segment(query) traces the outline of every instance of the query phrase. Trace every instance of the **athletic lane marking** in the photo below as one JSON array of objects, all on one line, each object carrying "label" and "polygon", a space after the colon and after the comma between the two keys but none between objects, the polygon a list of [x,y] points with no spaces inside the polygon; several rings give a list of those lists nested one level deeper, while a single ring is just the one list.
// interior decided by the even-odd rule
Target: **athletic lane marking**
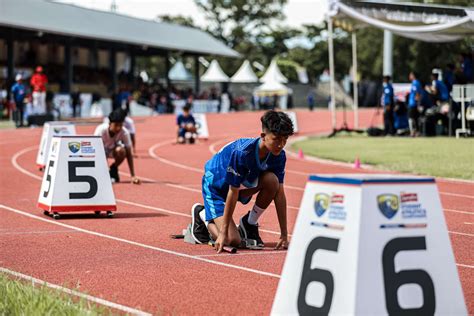
[{"label": "athletic lane marking", "polygon": [[449,209],[445,209],[443,210],[447,212],[462,213],[460,214],[474,215],[474,212],[464,211]]},{"label": "athletic lane marking", "polygon": [[[172,143],[172,141],[167,141],[165,142],[157,143],[149,148],[149,155],[155,159],[169,165],[187,170],[196,172],[202,174],[203,174],[203,169],[201,169],[174,162],[160,157],[153,152],[158,148],[167,144]],[[292,186],[285,184],[285,188],[286,188],[299,191],[304,191],[304,188],[303,188]]]},{"label": "athletic lane marking", "polygon": [[198,255],[198,257],[217,257],[232,256],[230,257],[237,256],[245,256],[256,255],[275,254],[285,254],[288,252],[286,251],[280,250],[276,250],[274,251],[264,251],[242,252],[244,253],[239,252],[234,254],[223,254],[225,253],[218,254],[202,255]]},{"label": "athletic lane marking", "polygon": [[472,265],[460,264],[456,263],[457,266],[461,267],[474,269],[474,265]]},{"label": "athletic lane marking", "polygon": [[38,279],[31,276],[27,275],[4,268],[0,266],[0,272],[8,274],[32,282],[34,286],[37,284],[42,286],[46,286],[50,288],[58,290],[65,293],[79,297],[98,304],[102,305],[134,315],[145,316],[151,316],[152,314],[147,313],[140,310],[129,307],[99,298],[70,289]]},{"label": "athletic lane marking", "polygon": [[[170,214],[187,217],[191,217],[191,215],[155,207],[129,201],[120,199],[116,199],[116,201],[126,204],[132,205],[140,207],[147,209],[155,210]],[[12,157],[12,163],[15,167],[18,170],[26,175],[30,176],[39,180],[42,180],[42,178],[28,171],[19,165],[16,160],[22,154],[38,146],[33,146],[24,149],[16,154]],[[259,229],[260,231],[277,235],[281,233],[269,230]],[[472,215],[473,214],[469,212],[455,211],[461,213],[468,213]],[[454,232],[453,233],[463,234],[464,233]],[[454,211],[453,209],[449,211]],[[288,235],[291,236],[291,234]]]},{"label": "athletic lane marking", "polygon": [[474,237],[474,234],[465,233],[461,232],[451,231],[447,231],[452,234],[459,235]]},{"label": "athletic lane marking", "polygon": [[52,234],[71,233],[78,233],[78,232],[70,230],[59,230],[55,231],[53,230],[51,231],[36,231],[18,232],[0,232],[0,236],[3,235],[19,235],[38,234]]},{"label": "athletic lane marking", "polygon": [[255,269],[245,267],[221,262],[199,257],[195,255],[191,255],[158,247],[153,246],[105,234],[81,228],[44,218],[2,204],[0,204],[0,207],[8,211],[41,221],[78,231],[84,233],[103,238],[108,239],[143,248],[153,250],[180,257],[190,259],[225,267],[240,270],[274,278],[280,278],[280,275]]},{"label": "athletic lane marking", "polygon": [[469,225],[474,225],[474,223],[468,222],[464,222],[464,224]]}]

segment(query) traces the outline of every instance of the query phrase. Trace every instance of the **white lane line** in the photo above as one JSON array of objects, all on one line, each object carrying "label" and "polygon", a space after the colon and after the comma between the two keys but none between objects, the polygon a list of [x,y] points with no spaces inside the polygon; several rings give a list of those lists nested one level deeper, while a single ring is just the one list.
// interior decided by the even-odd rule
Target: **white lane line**
[{"label": "white lane line", "polygon": [[1,267],[0,268],[0,272],[14,276],[32,282],[34,286],[37,284],[42,286],[46,286],[50,288],[58,290],[62,292],[82,298],[92,302],[96,303],[118,310],[134,315],[145,316],[151,316],[152,314],[147,313],[140,310],[129,307],[112,302],[86,294],[73,290],[54,284],[35,278],[34,277],[17,272]]},{"label": "white lane line", "polygon": [[287,251],[280,250],[270,251],[266,251],[256,250],[252,252],[242,252],[244,253],[239,252],[234,254],[222,254],[224,253],[219,254],[201,255],[196,256],[199,257],[218,257],[233,256],[231,257],[238,256],[246,256],[257,255],[276,254],[285,254],[286,256]]},{"label": "white lane line", "polygon": [[474,215],[474,212],[464,211],[449,209],[445,209],[443,210],[447,212],[462,213],[460,214]]},{"label": "white lane line", "polygon": [[474,196],[470,195],[466,195],[462,194],[454,193],[442,191],[439,191],[440,194],[445,195],[459,197],[465,198],[474,199]]},{"label": "white lane line", "polygon": [[474,234],[465,233],[461,232],[451,231],[447,231],[451,234],[460,235],[474,237]]},{"label": "white lane line", "polygon": [[460,264],[456,263],[457,266],[462,267],[474,269],[474,265],[470,265]]},{"label": "white lane line", "polygon": [[244,271],[274,278],[280,278],[280,275],[268,272],[231,264],[229,264],[200,257],[166,249],[145,244],[97,232],[81,228],[44,218],[2,204],[0,204],[0,207],[10,212],[22,215],[27,217],[59,226],[64,227],[81,232],[95,236],[116,241],[143,248],[157,251],[176,256],[221,266]]},{"label": "white lane line", "polygon": [[[178,163],[162,158],[157,155],[156,155],[154,151],[158,148],[164,145],[171,143],[173,141],[168,141],[166,142],[158,143],[149,148],[149,155],[154,158],[166,164],[168,164],[178,168],[181,168],[186,170],[193,171],[198,173],[203,174],[203,168],[197,168]],[[304,188],[303,188],[292,186],[285,184],[285,188],[286,188],[299,191],[304,191]]]},{"label": "white lane line", "polygon": [[38,234],[52,234],[71,233],[78,233],[77,231],[67,230],[53,230],[51,231],[38,231],[20,232],[0,232],[0,236],[3,235],[19,235]]},{"label": "white lane line", "polygon": [[[24,149],[13,156],[11,161],[15,168],[21,172],[27,175],[42,181],[42,178],[28,171],[20,166],[17,162],[17,158],[22,154],[38,146],[33,146]],[[175,215],[183,216],[187,217],[191,217],[190,215],[184,214],[177,212],[160,208],[150,206],[120,199],[115,199],[118,201],[123,203],[145,208],[159,211]],[[259,229],[260,231],[268,233],[273,234],[279,235],[281,233],[269,230]],[[455,211],[461,213],[466,213],[461,211]],[[293,207],[291,207],[297,209],[299,208]],[[457,234],[463,234],[462,232]],[[472,213],[466,212],[467,213],[471,214]],[[449,210],[452,211],[456,210]],[[452,232],[455,233],[457,232]]]},{"label": "white lane line", "polygon": [[464,222],[464,224],[469,225],[474,225],[474,223],[468,222]]}]

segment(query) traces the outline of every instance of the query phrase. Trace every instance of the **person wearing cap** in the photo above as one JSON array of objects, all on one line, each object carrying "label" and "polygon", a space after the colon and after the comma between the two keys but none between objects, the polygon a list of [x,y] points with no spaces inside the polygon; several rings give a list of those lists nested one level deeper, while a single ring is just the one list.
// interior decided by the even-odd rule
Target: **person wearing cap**
[{"label": "person wearing cap", "polygon": [[46,76],[43,72],[42,66],[37,66],[34,73],[31,78],[30,83],[33,93],[32,92],[33,102],[33,106],[37,113],[46,113],[46,84],[49,82]]},{"label": "person wearing cap", "polygon": [[15,103],[16,107],[16,111],[15,120],[16,127],[21,127],[25,125],[23,125],[24,107],[24,101],[26,94],[26,90],[24,85],[22,81],[23,79],[21,74],[17,74],[15,79],[16,83],[12,86],[11,90],[11,94],[12,98]]}]

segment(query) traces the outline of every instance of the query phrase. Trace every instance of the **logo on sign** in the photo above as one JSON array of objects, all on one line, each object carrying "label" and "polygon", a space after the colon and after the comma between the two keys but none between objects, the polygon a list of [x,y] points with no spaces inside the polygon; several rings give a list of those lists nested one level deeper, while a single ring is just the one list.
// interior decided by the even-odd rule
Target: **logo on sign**
[{"label": "logo on sign", "polygon": [[393,194],[383,194],[377,196],[377,201],[379,209],[383,215],[389,219],[393,218],[397,212],[399,208],[399,203],[398,196]]},{"label": "logo on sign", "polygon": [[75,154],[76,153],[80,150],[81,144],[78,142],[69,142],[68,145],[69,150],[73,153]]},{"label": "logo on sign", "polygon": [[422,205],[419,201],[417,193],[411,193],[401,192],[400,196],[401,204],[401,210],[403,218],[426,218],[426,209],[424,209]]},{"label": "logo on sign", "polygon": [[95,149],[92,145],[91,142],[86,141],[82,141],[80,145],[81,153],[83,153],[90,154],[95,153]]},{"label": "logo on sign", "polygon": [[318,193],[315,195],[314,202],[314,209],[317,216],[320,217],[325,213],[328,208],[330,200],[330,196],[328,194],[322,193]]},{"label": "logo on sign", "polygon": [[63,135],[69,134],[69,132],[67,128],[65,127],[57,127],[53,128],[54,133],[57,134],[65,134]]}]

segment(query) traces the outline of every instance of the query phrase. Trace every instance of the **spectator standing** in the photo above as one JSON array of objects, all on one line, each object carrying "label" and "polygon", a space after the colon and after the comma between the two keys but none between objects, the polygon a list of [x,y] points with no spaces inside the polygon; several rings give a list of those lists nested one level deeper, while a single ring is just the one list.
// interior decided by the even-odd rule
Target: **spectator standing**
[{"label": "spectator standing", "polygon": [[72,107],[73,113],[73,117],[80,117],[81,115],[81,105],[80,92],[76,89],[71,95]]},{"label": "spectator standing", "polygon": [[47,76],[43,72],[43,66],[37,66],[34,73],[31,78],[30,83],[32,88],[32,92],[33,104],[34,112],[39,113],[46,113],[46,86],[48,82]]},{"label": "spectator standing", "polygon": [[24,126],[23,121],[25,102],[24,104],[26,93],[26,89],[23,83],[23,79],[21,74],[16,75],[16,83],[12,86],[11,90],[11,94],[12,98],[15,103],[16,107],[15,114],[15,121],[16,127],[22,127]]},{"label": "spectator standing", "polygon": [[313,111],[315,103],[315,98],[314,91],[312,90],[308,93],[307,97],[307,101],[308,107],[310,111]]},{"label": "spectator standing", "polygon": [[383,86],[382,103],[384,110],[384,124],[385,132],[384,130],[385,135],[393,135],[395,131],[394,128],[394,115],[393,111],[394,107],[394,92],[393,87],[391,83],[391,77],[387,75],[383,77]]},{"label": "spectator standing", "polygon": [[423,93],[423,89],[421,84],[418,78],[418,74],[414,72],[410,72],[409,77],[410,82],[411,80],[411,86],[408,101],[409,124],[410,134],[413,137],[417,136],[418,132],[418,125],[419,113],[418,106],[421,100]]},{"label": "spectator standing", "polygon": [[469,82],[473,81],[473,68],[472,59],[470,55],[470,54],[465,53],[461,55],[461,69],[464,77],[467,82]]}]

